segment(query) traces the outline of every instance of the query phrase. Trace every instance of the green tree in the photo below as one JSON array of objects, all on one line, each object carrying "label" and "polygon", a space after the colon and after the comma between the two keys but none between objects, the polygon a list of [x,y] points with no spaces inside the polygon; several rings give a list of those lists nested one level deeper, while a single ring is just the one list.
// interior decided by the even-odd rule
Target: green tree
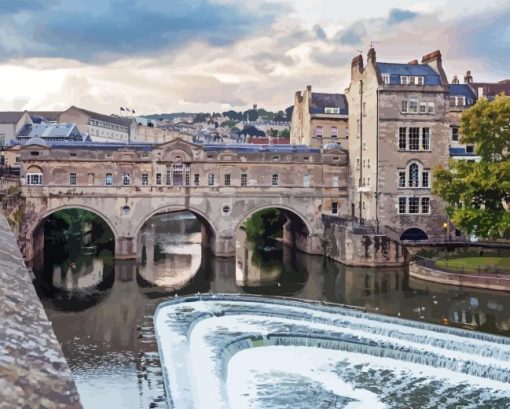
[{"label": "green tree", "polygon": [[450,160],[449,169],[438,167],[434,170],[433,192],[446,201],[448,214],[456,227],[468,234],[475,234],[480,237],[489,238],[510,238],[510,213],[507,208],[510,200],[510,97],[499,96],[492,101],[482,98],[475,105],[464,112],[461,119],[461,143],[474,144],[476,153],[482,158],[480,162],[468,162],[464,160]]},{"label": "green tree", "polygon": [[270,238],[274,238],[282,234],[283,219],[283,215],[279,209],[265,209],[257,212],[247,219],[244,225],[248,239],[253,240],[258,240]]}]

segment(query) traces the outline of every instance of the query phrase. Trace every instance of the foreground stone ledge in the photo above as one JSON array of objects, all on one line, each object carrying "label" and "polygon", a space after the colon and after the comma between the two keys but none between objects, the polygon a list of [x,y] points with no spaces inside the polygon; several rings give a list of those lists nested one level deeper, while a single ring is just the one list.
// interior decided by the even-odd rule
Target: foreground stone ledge
[{"label": "foreground stone ledge", "polygon": [[14,236],[2,212],[0,214],[0,409],[21,408],[25,409],[34,408],[82,408],[71,373],[44,309],[34,289],[30,275],[25,265]]}]

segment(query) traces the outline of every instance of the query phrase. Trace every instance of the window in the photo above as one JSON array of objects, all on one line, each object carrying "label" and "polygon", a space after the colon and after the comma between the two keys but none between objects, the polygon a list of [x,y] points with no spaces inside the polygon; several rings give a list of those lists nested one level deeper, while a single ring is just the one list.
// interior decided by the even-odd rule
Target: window
[{"label": "window", "polygon": [[18,153],[15,157],[15,163],[19,163],[21,161],[21,157]]},{"label": "window", "polygon": [[334,160],[332,161],[338,161],[339,159],[339,157],[338,156],[334,156],[332,159]]},{"label": "window", "polygon": [[113,184],[113,177],[112,173],[106,173],[105,176],[105,185],[108,186],[112,186]]},{"label": "window", "polygon": [[87,176],[87,181],[88,185],[92,185],[92,187],[95,183],[95,174],[93,173],[88,173]]},{"label": "window", "polygon": [[141,178],[142,184],[142,186],[147,186],[148,184],[148,175],[147,173],[143,173]]},{"label": "window", "polygon": [[370,159],[367,159],[367,168],[370,168]]},{"label": "window", "polygon": [[339,114],[340,112],[340,108],[338,107],[325,107],[324,112],[327,114]]},{"label": "window", "polygon": [[43,183],[43,174],[41,173],[27,173],[26,177],[27,183],[27,185],[42,185]]},{"label": "window", "polygon": [[420,113],[426,113],[427,111],[427,103],[423,102],[421,102],[420,105]]},{"label": "window", "polygon": [[207,159],[214,159],[214,155],[212,154],[207,154]]},{"label": "window", "polygon": [[423,128],[422,129],[422,149],[427,151],[430,150],[430,128],[426,127],[425,127]]},{"label": "window", "polygon": [[417,76],[415,77],[414,78],[414,84],[417,85],[424,85],[424,77],[422,76]]},{"label": "window", "polygon": [[365,116],[366,116],[366,102],[363,102],[362,109],[362,115]]},{"label": "window", "polygon": [[405,100],[401,102],[401,112],[406,113],[408,112],[408,102],[409,101]]},{"label": "window", "polygon": [[360,138],[361,128],[360,119],[357,119],[357,138]]},{"label": "window", "polygon": [[248,174],[244,173],[242,174],[241,175],[241,186],[247,186],[247,180],[248,182],[247,176],[247,175]]},{"label": "window", "polygon": [[416,98],[410,98],[409,103],[409,112],[413,113],[417,113],[418,111],[418,99]]},{"label": "window", "polygon": [[129,214],[131,209],[129,206],[123,206],[121,209],[122,213],[125,214]]},{"label": "window", "polygon": [[406,172],[404,171],[400,171],[399,174],[399,186],[400,188],[404,188],[405,186],[406,176]]},{"label": "window", "polygon": [[474,151],[474,146],[472,145],[467,145],[466,148],[466,153],[473,153]]},{"label": "window", "polygon": [[331,210],[332,214],[337,214],[338,212],[338,203],[336,202],[332,202],[332,205]]},{"label": "window", "polygon": [[407,76],[400,76],[400,81],[401,85],[407,85],[409,82],[409,77]]},{"label": "window", "polygon": [[402,127],[400,128],[399,129],[399,149],[402,150],[406,150],[407,147],[406,144],[407,135],[406,134],[407,128],[403,127]]},{"label": "window", "polygon": [[419,198],[417,197],[410,197],[408,201],[409,201],[409,213],[411,214],[415,214],[419,213],[420,209],[419,202]]},{"label": "window", "polygon": [[77,177],[76,173],[69,173],[69,184],[72,185],[76,185],[77,181]]},{"label": "window", "polygon": [[421,213],[425,214],[429,214],[430,212],[430,198],[426,197],[423,197],[421,200]]},{"label": "window", "polygon": [[315,136],[318,137],[322,137],[323,135],[323,127],[321,126],[316,126],[315,131]]},{"label": "window", "polygon": [[123,176],[123,185],[128,186],[126,185],[130,185],[131,180],[130,178],[130,174],[128,173],[124,173]]},{"label": "window", "polygon": [[37,151],[31,151],[30,154],[32,156],[39,156],[39,152]]},{"label": "window", "polygon": [[303,177],[303,186],[305,187],[309,187],[310,185],[310,175],[306,174]]},{"label": "window", "polygon": [[457,127],[453,127],[451,128],[452,132],[451,135],[452,141],[458,141],[459,139],[459,128]]},{"label": "window", "polygon": [[225,174],[224,177],[224,185],[226,186],[230,186],[231,184],[231,175],[229,174]]},{"label": "window", "polygon": [[77,157],[77,154],[76,153],[72,153],[71,152],[70,157]]},{"label": "window", "polygon": [[429,102],[428,105],[428,113],[430,114],[434,114],[435,110],[435,104],[433,102]]},{"label": "window", "polygon": [[225,215],[229,215],[231,211],[231,206],[227,204],[226,204],[222,206],[222,214]]},{"label": "window", "polygon": [[360,160],[358,157],[356,160],[356,170],[359,170],[360,168]]},{"label": "window", "polygon": [[273,161],[276,161],[280,159],[280,156],[278,155],[273,155],[272,158]]},{"label": "window", "polygon": [[200,184],[200,175],[198,174],[194,174],[194,186],[199,186]]},{"label": "window", "polygon": [[420,128],[415,127],[411,127],[410,129],[409,127],[409,150],[419,150],[419,134]]},{"label": "window", "polygon": [[333,176],[332,181],[332,186],[335,187],[339,187],[339,177],[337,176]]},{"label": "window", "polygon": [[162,183],[162,175],[161,173],[157,173],[156,176],[156,185],[161,185]]},{"label": "window", "polygon": [[390,83],[390,74],[386,73],[383,73],[382,75],[382,79],[384,84],[389,85]]},{"label": "window", "polygon": [[148,158],[149,157],[149,153],[147,152],[143,152],[142,155],[143,158]]},{"label": "window", "polygon": [[211,173],[209,174],[208,175],[208,186],[214,186],[215,182],[215,175]]},{"label": "window", "polygon": [[422,171],[422,187],[424,188],[428,188],[429,186],[429,177],[430,175],[428,171],[424,171],[423,173]]},{"label": "window", "polygon": [[419,168],[417,164],[416,163],[412,163],[409,167],[409,187],[419,187]]},{"label": "window", "polygon": [[365,168],[366,162],[367,161],[363,160],[363,168]]},{"label": "window", "polygon": [[272,177],[272,184],[273,186],[277,186],[278,185],[279,179],[278,174],[273,174]]},{"label": "window", "polygon": [[331,129],[331,138],[337,138],[338,136],[338,128],[336,126],[332,126]]},{"label": "window", "polygon": [[310,159],[310,157],[308,156],[304,156],[303,159],[305,161],[309,161]]},{"label": "window", "polygon": [[401,197],[399,198],[399,202],[398,213],[401,214],[405,214],[406,212],[406,204],[407,200],[405,197]]}]

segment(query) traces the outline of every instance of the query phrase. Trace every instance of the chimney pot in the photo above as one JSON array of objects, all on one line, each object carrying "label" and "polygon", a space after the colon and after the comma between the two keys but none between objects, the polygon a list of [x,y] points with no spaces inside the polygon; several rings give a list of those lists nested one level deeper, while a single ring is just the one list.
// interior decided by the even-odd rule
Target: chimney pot
[{"label": "chimney pot", "polygon": [[418,60],[416,59],[414,59],[408,62],[410,63],[407,64],[416,65],[418,64]]},{"label": "chimney pot", "polygon": [[459,84],[459,80],[457,75],[454,75],[452,82],[452,84]]},{"label": "chimney pot", "polygon": [[367,56],[367,60],[372,62],[376,62],[376,52],[374,48],[372,47],[371,47],[368,52]]},{"label": "chimney pot", "polygon": [[473,77],[470,70],[466,71],[466,74],[464,78],[464,82],[467,84],[469,84],[473,83]]}]

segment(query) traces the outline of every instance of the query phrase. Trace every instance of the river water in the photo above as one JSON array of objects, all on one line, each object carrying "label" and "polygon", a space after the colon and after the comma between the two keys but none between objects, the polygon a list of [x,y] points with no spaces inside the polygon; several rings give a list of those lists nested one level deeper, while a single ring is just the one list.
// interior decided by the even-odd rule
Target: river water
[{"label": "river water", "polygon": [[454,287],[409,279],[403,269],[350,268],[319,256],[312,256],[297,252],[278,243],[238,243],[237,257],[225,259],[212,256],[201,245],[200,223],[186,213],[155,216],[143,229],[140,237],[141,261],[113,261],[111,249],[101,241],[101,245],[95,245],[93,234],[87,246],[77,246],[71,239],[65,245],[45,244],[44,264],[36,271],[38,291],[72,371],[85,409],[165,407],[164,389],[153,325],[153,313],[159,303],[170,297],[198,293],[244,293],[283,296],[360,306],[372,312],[438,324],[456,326],[510,337],[510,297],[508,293]]}]

